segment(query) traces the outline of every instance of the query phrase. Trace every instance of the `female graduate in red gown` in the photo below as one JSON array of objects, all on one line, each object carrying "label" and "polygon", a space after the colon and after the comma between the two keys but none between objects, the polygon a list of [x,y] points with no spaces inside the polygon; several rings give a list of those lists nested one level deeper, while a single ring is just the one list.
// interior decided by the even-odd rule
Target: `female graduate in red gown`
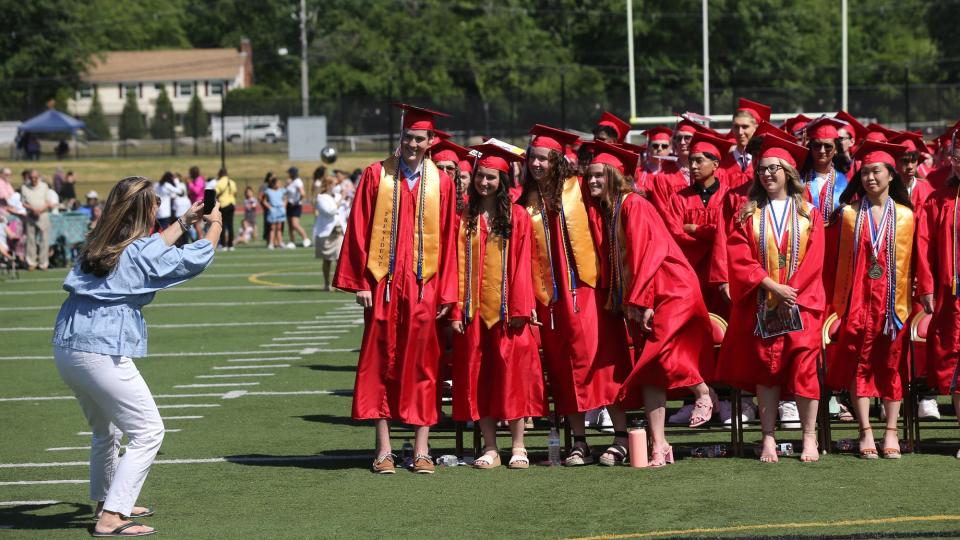
[{"label": "female graduate in red gown", "polygon": [[917,291],[926,312],[933,314],[927,334],[927,378],[930,385],[940,394],[951,395],[955,411],[960,419],[960,337],[960,228],[960,153],[960,149],[955,144],[949,158],[956,173],[947,183],[945,187],[934,192],[926,202],[921,216],[917,237],[918,262],[917,267]]},{"label": "female graduate in red gown", "polygon": [[[778,461],[774,433],[781,393],[795,396],[803,430],[803,451],[799,459],[805,462],[818,461],[815,424],[820,391],[817,374],[817,358],[820,352],[822,319],[826,303],[821,275],[824,255],[824,225],[816,207],[804,200],[804,187],[797,170],[797,163],[803,163],[807,150],[802,146],[768,135],[764,140],[753,184],[747,199],[728,228],[727,256],[729,267],[729,288],[733,304],[730,323],[717,366],[716,379],[758,395],[763,434],[761,462]],[[777,335],[763,336],[783,321],[796,317],[803,327]]]},{"label": "female graduate in red gown", "polygon": [[[702,423],[709,419],[712,403],[708,388],[700,374],[700,359],[712,355],[711,326],[695,273],[667,231],[654,207],[634,191],[624,171],[634,169],[638,155],[597,141],[591,164],[586,168],[586,180],[591,197],[590,214],[594,233],[602,250],[601,281],[608,294],[604,307],[625,319],[634,345],[633,368],[617,395],[617,410],[627,410],[644,405],[651,437],[651,465],[657,468],[673,461],[672,449],[664,437],[667,391],[680,389],[689,390],[697,397],[697,415]],[[625,432],[615,433],[614,443],[601,458],[601,463],[611,465],[622,462],[627,453]]]},{"label": "female graduate in red gown", "polygon": [[[576,140],[576,135],[537,124],[532,131],[535,136],[527,152],[525,183],[519,201],[531,217],[533,240],[531,247],[532,276],[544,358],[556,412],[566,416],[574,436],[574,447],[564,462],[567,466],[580,466],[594,461],[585,437],[584,411],[612,405],[631,367],[623,320],[602,308],[606,296],[598,287],[598,255],[591,232],[581,180],[571,172],[564,156],[564,146]],[[616,430],[626,431],[626,416],[615,407],[608,407]]]},{"label": "female graduate in red gown", "polygon": [[860,456],[867,459],[876,459],[878,455],[869,420],[870,398],[882,397],[887,422],[883,445],[883,457],[895,459],[900,457],[897,424],[902,397],[900,370],[902,339],[901,331],[909,319],[912,283],[911,268],[915,223],[911,201],[901,178],[895,168],[897,159],[906,149],[902,146],[866,140],[854,155],[861,163],[857,177],[843,192],[835,224],[838,236],[833,306],[841,320],[837,341],[837,353],[831,356],[827,371],[827,383],[834,390],[850,389],[860,427]]},{"label": "female graduate in red gown", "polygon": [[529,463],[524,445],[524,417],[548,415],[539,353],[529,326],[535,303],[530,268],[530,217],[523,208],[513,204],[509,190],[510,161],[519,161],[522,157],[490,144],[473,148],[482,154],[468,190],[468,203],[461,221],[458,243],[458,253],[460,274],[458,304],[452,311],[451,322],[454,331],[453,416],[457,421],[479,421],[484,440],[484,453],[473,463],[476,468],[486,469],[500,466],[500,460],[496,439],[496,421],[508,420],[512,438],[512,454],[508,467],[527,468]]}]

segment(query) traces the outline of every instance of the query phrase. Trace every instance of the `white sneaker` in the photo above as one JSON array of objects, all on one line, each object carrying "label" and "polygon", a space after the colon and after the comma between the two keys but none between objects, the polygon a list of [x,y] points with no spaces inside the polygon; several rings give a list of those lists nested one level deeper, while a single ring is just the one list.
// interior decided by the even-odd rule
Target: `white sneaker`
[{"label": "white sneaker", "polygon": [[757,408],[754,404],[752,398],[741,398],[741,422],[755,422],[758,417],[758,412]]},{"label": "white sneaker", "polygon": [[781,428],[796,429],[801,427],[797,406],[795,401],[780,401],[778,408],[780,424]]},{"label": "white sneaker", "polygon": [[267,247],[268,250],[272,250],[275,249],[274,245],[272,244],[268,244]]},{"label": "white sneaker", "polygon": [[732,406],[730,402],[731,401],[723,400],[718,403],[716,414],[718,414],[723,426],[727,429],[732,429]]},{"label": "white sneaker", "polygon": [[283,246],[287,249],[296,249],[296,245],[292,242],[290,242]]},{"label": "white sneaker", "polygon": [[925,398],[920,400],[918,414],[919,418],[923,420],[939,420],[941,417],[939,412],[937,400],[934,398]]},{"label": "white sneaker", "polygon": [[612,420],[606,408],[601,408],[598,417],[598,427],[601,432],[608,433],[613,433],[614,431]]},{"label": "white sneaker", "polygon": [[230,246],[228,249],[228,251],[233,252],[235,251],[235,247],[234,246]]},{"label": "white sneaker", "polygon": [[304,237],[302,244],[304,248],[308,248],[311,247],[312,244],[310,240],[305,238]]},{"label": "white sneaker", "polygon": [[669,417],[667,421],[669,424],[688,425],[692,416],[694,404],[685,404],[676,412]]}]

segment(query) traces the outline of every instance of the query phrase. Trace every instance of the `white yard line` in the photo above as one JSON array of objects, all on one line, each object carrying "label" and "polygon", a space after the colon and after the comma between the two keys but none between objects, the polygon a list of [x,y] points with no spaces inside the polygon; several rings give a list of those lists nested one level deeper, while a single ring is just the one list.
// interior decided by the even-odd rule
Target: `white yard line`
[{"label": "white yard line", "polygon": [[[76,435],[81,436],[92,436],[93,434],[92,432],[80,431],[82,432],[77,432]],[[164,432],[167,433],[177,433],[182,431],[182,429],[165,429]]]},{"label": "white yard line", "polygon": [[[43,506],[48,505],[59,504],[62,502],[57,500],[26,500],[22,501],[0,501],[0,506]],[[13,528],[11,527],[5,527],[8,528]]]},{"label": "white yard line", "polygon": [[[285,456],[250,456],[199,458],[167,459],[158,459],[154,461],[154,465],[179,465],[202,464],[233,463],[311,462],[364,460],[370,458],[372,454],[350,454],[347,455]],[[48,468],[85,467],[89,466],[89,461],[68,461],[64,462],[7,463],[0,463],[0,469],[27,468]],[[28,504],[38,504],[55,503],[59,501],[13,501]]]},{"label": "white yard line", "polygon": [[[164,291],[164,295],[179,292],[200,292],[223,291],[250,290],[260,290],[264,291],[289,289],[302,290],[322,290],[323,287],[318,285],[238,285],[234,286],[189,286],[169,288]],[[0,296],[55,295],[66,296],[66,291],[53,289],[43,289],[39,290],[22,290],[0,291]]]},{"label": "white yard line", "polygon": [[25,481],[24,480],[18,481],[8,481],[0,482],[0,486],[34,485],[45,485],[68,484],[84,484],[89,483],[89,479],[76,479],[72,480],[47,480]]},{"label": "white yard line", "polygon": [[204,379],[227,378],[255,377],[269,376],[273,376],[275,373],[252,373],[248,374],[231,374],[209,375],[199,375],[194,378]]},{"label": "white yard line", "polygon": [[[158,308],[212,307],[238,307],[274,305],[315,304],[340,303],[340,300],[324,299],[317,299],[315,300],[293,300],[277,301],[273,300],[267,301],[201,302],[167,303],[163,302],[157,303],[152,303],[145,307],[149,309]],[[7,311],[44,311],[57,310],[62,306],[58,305],[34,306],[0,307],[0,312]]]},{"label": "white yard line", "polygon": [[215,366],[211,369],[218,370],[232,370],[255,369],[265,369],[282,368],[286,368],[290,367],[290,364],[271,364],[269,365],[254,365],[232,366]]},{"label": "white yard line", "polygon": [[201,415],[188,415],[184,416],[170,416],[162,417],[162,420],[166,421],[167,420],[189,420],[202,419],[205,417]]},{"label": "white yard line", "polygon": [[[301,356],[278,356],[276,357],[268,357],[246,358],[241,358],[227,359],[226,362],[251,362],[274,361],[288,361],[292,360],[294,361],[301,360]],[[260,351],[264,353],[273,352],[275,351]]]},{"label": "white yard line", "polygon": [[55,447],[47,448],[46,451],[70,451],[89,450],[91,446],[87,445],[88,446],[65,447]]},{"label": "white yard line", "polygon": [[200,384],[193,384],[175,385],[174,388],[182,389],[193,388],[207,388],[230,387],[240,387],[255,386],[261,384],[258,382],[242,382],[238,383],[222,383]]},{"label": "white yard line", "polygon": [[350,332],[350,330],[344,329],[330,329],[316,328],[318,329],[306,330],[284,331],[283,334],[286,335],[325,335],[342,334]]},{"label": "white yard line", "polygon": [[306,341],[320,339],[335,339],[340,337],[340,336],[329,334],[314,334],[307,336],[291,336],[271,338],[272,341]]},{"label": "white yard line", "polygon": [[[197,357],[220,356],[236,356],[285,353],[300,353],[301,349],[294,349],[279,351],[262,351],[254,349],[255,350],[236,351],[184,352],[156,353],[149,353],[147,358],[151,359],[162,358]],[[0,357],[0,361],[35,360],[53,360],[52,355],[38,355],[36,356],[10,356]],[[294,344],[289,344],[288,347],[294,347]]]},{"label": "white yard line", "polygon": [[[148,329],[178,329],[201,328],[234,327],[280,326],[293,326],[301,324],[306,321],[299,320],[297,321],[271,321],[249,322],[215,323],[197,323],[175,324],[152,324],[148,325]],[[0,332],[31,332],[36,331],[51,332],[51,327],[7,327],[5,328],[0,328]]]},{"label": "white yard line", "polygon": [[166,408],[173,409],[200,408],[210,408],[221,407],[221,404],[172,404],[168,405],[157,405],[158,409],[162,409]]},{"label": "white yard line", "polygon": [[[330,342],[315,342],[303,343],[297,342],[299,343],[294,343],[298,346],[311,347],[328,345]],[[259,346],[262,347],[269,348],[274,347],[288,347],[295,344],[293,343],[278,343],[276,344],[264,344]]]}]

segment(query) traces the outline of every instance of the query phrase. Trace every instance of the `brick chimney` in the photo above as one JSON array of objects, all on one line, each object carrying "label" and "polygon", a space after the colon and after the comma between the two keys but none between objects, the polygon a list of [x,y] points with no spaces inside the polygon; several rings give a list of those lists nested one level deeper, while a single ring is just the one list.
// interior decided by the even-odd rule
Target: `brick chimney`
[{"label": "brick chimney", "polygon": [[244,87],[250,87],[254,82],[254,71],[252,57],[253,59],[252,45],[248,37],[241,37],[240,52],[244,57],[244,79],[243,81]]}]

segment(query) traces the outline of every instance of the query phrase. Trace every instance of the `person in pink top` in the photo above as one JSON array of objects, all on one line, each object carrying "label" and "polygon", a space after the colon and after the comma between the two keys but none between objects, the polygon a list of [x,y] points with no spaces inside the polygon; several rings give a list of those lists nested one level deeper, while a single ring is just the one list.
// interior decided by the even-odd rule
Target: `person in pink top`
[{"label": "person in pink top", "polygon": [[191,203],[202,201],[205,187],[205,179],[200,173],[199,167],[193,165],[189,170],[189,179],[187,183],[188,189],[188,193]]}]

